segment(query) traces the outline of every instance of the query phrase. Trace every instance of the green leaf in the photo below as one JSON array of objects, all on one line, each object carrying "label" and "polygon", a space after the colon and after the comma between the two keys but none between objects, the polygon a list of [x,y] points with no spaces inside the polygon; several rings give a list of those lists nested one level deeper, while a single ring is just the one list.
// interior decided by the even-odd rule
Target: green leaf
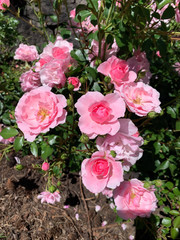
[{"label": "green leaf", "polygon": [[172,0],[165,0],[161,1],[158,5],[158,9],[161,9],[162,8],[167,4],[172,2]]},{"label": "green leaf", "polygon": [[52,145],[56,143],[56,139],[59,137],[56,135],[51,135],[49,136],[48,137],[48,142],[51,146]]},{"label": "green leaf", "polygon": [[32,144],[31,142],[30,149],[32,154],[36,157],[38,157],[38,148],[35,142],[33,142]]},{"label": "green leaf", "polygon": [[101,89],[98,83],[96,81],[93,85],[92,89],[95,91],[101,92]]},{"label": "green leaf", "polygon": [[171,234],[172,239],[177,239],[179,235],[179,229],[178,228],[174,228],[172,227],[170,232]]},{"label": "green leaf", "polygon": [[170,208],[168,207],[164,207],[163,209],[164,213],[168,214],[170,210]]},{"label": "green leaf", "polygon": [[82,62],[86,61],[85,57],[84,56],[81,51],[82,50],[75,50],[77,51],[72,50],[71,53],[71,57],[80,62]]},{"label": "green leaf", "polygon": [[179,216],[175,218],[173,222],[174,229],[175,228],[180,228],[180,216]]},{"label": "green leaf", "polygon": [[180,191],[176,186],[173,190],[173,192],[176,196],[180,196]]},{"label": "green leaf", "polygon": [[2,101],[0,101],[0,115],[1,115],[3,111],[3,106],[4,108]]},{"label": "green leaf", "polygon": [[167,227],[170,227],[171,225],[171,218],[165,217],[167,218],[163,218],[162,222],[162,226],[163,225]]},{"label": "green leaf", "polygon": [[159,171],[160,170],[164,170],[168,168],[169,166],[169,161],[167,160],[163,162],[156,168],[155,172]]},{"label": "green leaf", "polygon": [[175,210],[173,210],[169,211],[170,214],[174,216],[179,216],[180,215],[179,211]]},{"label": "green leaf", "polygon": [[153,145],[155,149],[155,154],[158,154],[161,148],[161,144],[159,142],[155,142]]},{"label": "green leaf", "polygon": [[95,69],[90,67],[86,67],[85,70],[93,79],[94,80],[96,80],[97,76],[97,73]]},{"label": "green leaf", "polygon": [[175,185],[171,182],[169,180],[165,185],[170,191],[174,186]]},{"label": "green leaf", "polygon": [[56,23],[57,23],[58,19],[56,15],[52,15],[50,16],[49,16],[52,21]]},{"label": "green leaf", "polygon": [[13,144],[14,146],[15,151],[19,151],[21,148],[22,150],[22,148],[24,144],[24,137],[23,136],[21,137],[16,137],[16,138]]},{"label": "green leaf", "polygon": [[167,112],[170,116],[171,115],[172,118],[176,118],[176,111],[174,110],[175,109],[169,106],[167,108]]},{"label": "green leaf", "polygon": [[44,161],[45,160],[51,155],[52,155],[53,151],[53,148],[48,145],[49,144],[43,143],[41,146],[41,157]]},{"label": "green leaf", "polygon": [[80,4],[76,7],[76,15],[80,12],[84,10],[88,10],[90,9],[86,6],[88,5]]},{"label": "green leaf", "polygon": [[10,127],[6,127],[8,128],[4,128],[0,133],[0,134],[4,139],[8,139],[8,138],[16,136],[18,133],[19,132],[15,129]]},{"label": "green leaf", "polygon": [[162,17],[160,18],[163,19],[169,19],[173,17],[174,17],[175,13],[174,8],[171,6],[169,6],[163,13]]},{"label": "green leaf", "polygon": [[180,131],[180,120],[177,120],[176,123],[175,129],[178,131]]},{"label": "green leaf", "polygon": [[174,171],[178,168],[177,167],[175,164],[171,164],[170,162],[169,167],[172,177],[174,175]]}]

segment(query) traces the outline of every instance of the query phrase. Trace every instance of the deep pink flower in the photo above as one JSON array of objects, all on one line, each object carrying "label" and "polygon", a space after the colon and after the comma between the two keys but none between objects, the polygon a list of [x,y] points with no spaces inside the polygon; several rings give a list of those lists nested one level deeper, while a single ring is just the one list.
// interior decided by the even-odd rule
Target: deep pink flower
[{"label": "deep pink flower", "polygon": [[29,46],[25,44],[20,44],[18,48],[17,50],[16,48],[14,59],[25,61],[33,61],[39,58],[38,52],[37,51],[36,46],[33,45]]},{"label": "deep pink flower", "polygon": [[3,3],[4,4],[8,7],[10,6],[10,1],[8,0],[0,0],[0,10],[5,10],[7,9],[3,7]]},{"label": "deep pink flower", "polygon": [[[118,50],[118,46],[115,41],[114,39],[114,42],[110,48],[109,49],[109,45],[108,44],[105,49],[105,45],[105,40],[104,38],[101,42],[101,58],[102,60],[105,55],[105,60],[106,60],[112,56],[117,54]],[[97,57],[99,53],[99,42],[93,39],[91,43],[91,51],[88,55],[88,57],[90,61],[93,60],[91,63],[92,66],[94,66],[95,62],[94,60],[96,56]]]},{"label": "deep pink flower", "polygon": [[79,98],[75,106],[77,109],[77,111],[81,116],[79,120],[79,127],[82,133],[84,133],[89,136],[90,139],[95,138],[98,134],[102,135],[106,134],[115,135],[118,131],[120,127],[119,123],[118,118],[123,117],[125,112],[125,104],[121,97],[116,93],[106,94],[108,95],[104,96],[99,92],[94,91],[96,92],[89,92]]},{"label": "deep pink flower", "polygon": [[129,181],[125,181],[120,184],[120,186],[115,189],[113,193],[115,205],[116,205],[117,213],[120,217],[126,220],[130,219],[134,219],[138,216],[143,217],[150,217],[151,212],[155,211],[157,207],[156,203],[158,202],[154,193],[155,189],[147,189],[143,187],[144,183],[136,179],[132,179]]},{"label": "deep pink flower", "polygon": [[115,88],[117,88],[126,83],[133,82],[134,82],[137,76],[137,75],[134,71],[130,71],[128,63],[124,60],[118,58],[114,56],[112,56],[106,61],[100,64],[98,68],[97,67],[97,71],[105,75],[105,76],[109,76],[111,78],[111,82],[115,85]]},{"label": "deep pink flower", "polygon": [[52,204],[54,204],[56,202],[60,202],[60,199],[61,197],[58,191],[57,191],[53,193],[51,193],[47,191],[43,192],[42,192],[36,197],[39,199],[41,199],[41,203],[46,202]]},{"label": "deep pink flower", "polygon": [[137,75],[140,71],[143,73],[144,77],[141,77],[143,78],[139,80],[142,81],[147,84],[148,84],[152,75],[150,71],[150,65],[148,59],[146,58],[146,54],[145,52],[141,52],[139,48],[138,49],[137,51],[134,51],[134,56],[128,59],[127,61],[129,65],[130,70],[134,71]]},{"label": "deep pink flower", "polygon": [[21,87],[24,92],[29,91],[30,91],[41,86],[40,78],[39,73],[35,72],[34,72],[31,70],[30,70],[26,72],[21,75],[20,80],[21,83]]},{"label": "deep pink flower", "polygon": [[50,87],[63,87],[65,85],[66,79],[65,75],[63,71],[62,66],[60,62],[54,59],[49,62],[45,64],[44,64],[39,73],[40,74],[40,78],[42,85],[46,85]]},{"label": "deep pink flower", "polygon": [[50,91],[52,89],[46,86],[42,86],[24,94],[17,104],[15,111],[16,120],[18,126],[24,134],[26,139],[31,142],[41,133],[45,133],[51,129],[57,126],[57,125],[65,123],[67,112],[63,108],[67,106],[66,100],[64,96],[60,94],[56,95]]},{"label": "deep pink flower", "polygon": [[47,171],[49,170],[50,164],[48,162],[44,162],[42,165],[42,170]]},{"label": "deep pink flower", "polygon": [[142,137],[138,136],[137,137],[137,133],[138,129],[130,119],[119,119],[120,127],[119,131],[113,136],[108,135],[107,134],[105,138],[99,137],[98,137],[96,142],[98,150],[102,151],[106,151],[110,152],[111,151],[115,151],[116,155],[115,159],[118,160],[122,160],[123,158],[123,168],[127,171],[128,171],[130,166],[134,164],[135,164],[135,162],[141,158],[143,154],[143,150],[139,147],[143,144],[143,140]]},{"label": "deep pink flower", "polygon": [[68,80],[69,85],[71,83],[74,87],[73,91],[74,89],[74,91],[78,91],[81,85],[80,80],[79,82],[79,78],[75,77],[69,77]]},{"label": "deep pink flower", "polygon": [[137,82],[139,83],[131,83],[123,85],[120,90],[120,94],[124,99],[130,111],[135,113],[136,115],[141,116],[146,116],[149,112],[153,111],[159,113],[161,112],[159,97],[160,95],[158,91],[150,86],[141,82]]},{"label": "deep pink flower", "polygon": [[121,163],[117,161],[113,158],[108,153],[99,151],[94,153],[93,153],[90,159],[87,159],[83,160],[81,167],[81,171],[82,181],[86,188],[93,193],[99,193],[103,191],[106,187],[114,189],[123,181],[123,171]]}]

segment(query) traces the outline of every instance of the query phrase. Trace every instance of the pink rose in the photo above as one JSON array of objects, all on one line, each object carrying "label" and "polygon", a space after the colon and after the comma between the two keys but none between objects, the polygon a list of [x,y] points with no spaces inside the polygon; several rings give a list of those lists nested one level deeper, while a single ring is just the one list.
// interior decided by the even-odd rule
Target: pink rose
[{"label": "pink rose", "polygon": [[61,196],[60,196],[59,192],[49,193],[51,192],[45,191],[47,192],[42,192],[36,197],[39,199],[41,199],[41,203],[46,202],[52,204],[54,204],[56,202],[60,202],[60,200]]},{"label": "pink rose", "polygon": [[68,80],[69,85],[71,83],[74,87],[73,91],[74,89],[74,91],[78,91],[81,85],[81,84],[78,78],[76,77],[69,77]]},{"label": "pink rose", "polygon": [[112,198],[113,196],[113,190],[106,187],[102,192],[102,194],[106,196],[108,198]]},{"label": "pink rose", "polygon": [[116,205],[117,213],[120,217],[126,220],[130,219],[134,219],[138,216],[143,217],[150,217],[152,211],[154,211],[157,207],[156,203],[158,202],[154,193],[154,189],[149,189],[149,190],[143,187],[144,183],[136,179],[131,179],[130,181],[126,181],[122,182],[120,186],[115,189],[113,193],[115,205]]},{"label": "pink rose", "polygon": [[46,162],[45,161],[42,165],[42,167],[41,167],[43,171],[48,171],[50,166],[50,164]]},{"label": "pink rose", "polygon": [[119,131],[113,136],[108,135],[107,134],[105,138],[99,137],[98,137],[96,142],[98,150],[102,151],[106,151],[110,152],[111,151],[115,151],[116,155],[115,159],[118,160],[123,159],[123,166],[124,170],[128,171],[130,166],[134,164],[135,164],[135,162],[141,158],[143,154],[143,149],[139,148],[143,143],[143,138],[137,135],[137,133],[138,129],[130,119],[119,119],[120,127]]},{"label": "pink rose", "polygon": [[0,10],[5,10],[7,9],[3,7],[3,3],[4,4],[8,7],[10,6],[10,1],[8,0],[0,0]]},{"label": "pink rose", "polygon": [[159,105],[160,105],[159,97],[160,95],[158,91],[150,86],[141,82],[137,82],[139,83],[130,83],[122,86],[120,90],[120,93],[121,95],[124,99],[130,111],[135,113],[136,115],[141,116],[146,116],[149,112],[153,111],[159,113],[160,113],[161,109]]},{"label": "pink rose", "polygon": [[[13,143],[15,139],[14,137],[11,137],[7,139],[4,139],[0,134],[0,142],[4,144],[6,144]],[[3,124],[0,124],[0,133],[2,130]]]},{"label": "pink rose", "polygon": [[50,91],[51,88],[47,86],[42,86],[24,94],[16,106],[15,113],[17,124],[21,131],[23,132],[26,139],[31,142],[35,139],[37,135],[41,133],[45,133],[51,129],[57,126],[57,125],[65,123],[67,112],[62,108],[66,107],[66,100],[64,96],[60,94],[56,95]]},{"label": "pink rose", "polygon": [[68,41],[62,39],[62,37],[58,36],[55,42],[55,43],[50,42],[43,50],[43,52],[44,53],[40,54],[40,60],[38,65],[38,63],[36,64],[37,68],[37,69],[43,66],[44,64],[50,62],[48,61],[56,60],[60,63],[63,71],[65,71],[72,60],[70,53],[73,49],[73,44],[68,42]]},{"label": "pink rose", "polygon": [[17,50],[16,48],[14,59],[25,61],[33,61],[39,58],[38,52],[37,51],[36,46],[33,45],[29,46],[25,44],[20,44],[18,48]]},{"label": "pink rose", "polygon": [[137,77],[136,73],[134,71],[130,71],[128,63],[124,60],[118,58],[114,56],[112,56],[106,61],[102,63],[101,63],[97,69],[97,71],[105,75],[105,76],[109,76],[111,78],[111,82],[115,85],[115,88],[117,88],[125,83],[134,82]]},{"label": "pink rose", "polygon": [[86,94],[79,98],[75,106],[77,109],[77,111],[81,116],[79,120],[79,127],[82,133],[84,133],[89,136],[90,139],[95,138],[98,134],[102,135],[106,134],[115,135],[118,131],[120,127],[120,122],[119,124],[118,118],[123,117],[125,112],[125,104],[121,97],[118,94],[114,93],[108,94],[104,96],[99,92],[94,91],[96,92],[87,92]]},{"label": "pink rose", "polygon": [[42,85],[46,85],[50,87],[63,87],[65,85],[66,79],[66,78],[62,69],[62,66],[60,62],[54,59],[44,65],[43,66],[40,71],[39,74],[40,74],[40,78]]},{"label": "pink rose", "polygon": [[129,65],[130,70],[134,71],[137,75],[139,71],[140,73],[140,71],[144,73],[145,71],[145,76],[141,79],[139,80],[142,81],[147,84],[148,84],[152,75],[150,71],[150,65],[148,59],[146,58],[146,54],[145,52],[141,52],[139,48],[138,49],[137,51],[134,51],[134,56],[128,59],[127,61]]},{"label": "pink rose", "polygon": [[87,159],[83,160],[81,167],[81,171],[82,181],[85,186],[90,192],[95,193],[99,193],[103,191],[106,187],[109,188],[115,189],[123,180],[123,171],[121,163],[117,161],[108,154],[109,153],[99,151],[94,153],[93,153],[90,159]]},{"label": "pink rose", "polygon": [[179,3],[180,5],[180,0],[176,0],[176,5],[175,3],[176,8],[175,13],[175,19],[177,23],[180,23],[180,11],[178,7]]},{"label": "pink rose", "polygon": [[30,70],[26,72],[21,75],[20,80],[21,83],[21,87],[24,92],[29,91],[30,91],[41,86],[40,78],[39,73],[35,72],[34,72],[31,70]]},{"label": "pink rose", "polygon": [[[105,49],[105,45],[105,40],[104,38],[101,42],[101,58],[102,60],[105,55],[105,60],[106,60],[110,57],[114,55],[118,52],[118,46],[114,40],[114,42],[110,48],[109,50],[109,46],[108,44]],[[91,43],[91,50],[89,54],[88,55],[89,60],[92,61],[91,64],[93,67],[95,62],[96,61],[94,61],[97,56],[98,58],[99,50],[99,42],[93,39]]]}]

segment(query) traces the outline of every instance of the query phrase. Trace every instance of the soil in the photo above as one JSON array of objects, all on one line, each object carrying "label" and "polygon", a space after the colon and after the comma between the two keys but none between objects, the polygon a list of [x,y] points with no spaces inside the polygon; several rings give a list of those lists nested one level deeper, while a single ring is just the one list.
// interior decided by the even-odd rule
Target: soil
[{"label": "soil", "polygon": [[[25,167],[23,170],[19,171],[14,168],[16,163],[15,159],[16,153],[12,153],[8,156],[9,160],[3,158],[0,163],[0,239],[15,240],[72,240],[128,240],[130,235],[135,235],[135,230],[133,226],[133,221],[127,222],[127,229],[123,230],[120,223],[116,222],[117,215],[110,207],[110,200],[100,193],[96,196],[88,191],[82,184],[78,173],[72,173],[64,175],[61,180],[61,185],[59,189],[61,196],[61,202],[53,204],[42,203],[37,199],[37,195],[41,192],[45,190],[45,179],[40,173],[32,168],[32,164],[38,163],[42,163],[41,159],[30,156],[23,157],[18,155],[21,160],[21,162]],[[96,212],[94,207],[97,205],[101,206],[100,211]],[[102,221],[107,221],[107,225],[102,226]],[[79,216],[79,220],[77,220],[75,216],[78,212]],[[63,205],[69,205],[69,208],[65,209]]]}]

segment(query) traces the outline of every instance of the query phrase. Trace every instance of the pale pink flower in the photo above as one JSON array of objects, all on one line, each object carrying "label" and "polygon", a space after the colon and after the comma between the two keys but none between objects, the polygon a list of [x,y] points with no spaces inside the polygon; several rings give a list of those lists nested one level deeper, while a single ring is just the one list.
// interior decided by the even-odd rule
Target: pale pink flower
[{"label": "pale pink flower", "polygon": [[111,151],[115,151],[116,155],[115,159],[118,160],[124,160],[123,163],[123,169],[127,171],[128,171],[130,166],[136,163],[136,161],[140,159],[141,158],[143,154],[143,149],[139,148],[143,143],[143,138],[139,136],[137,136],[137,133],[138,129],[130,119],[119,119],[120,127],[119,131],[113,136],[108,135],[107,134],[105,138],[101,137],[98,137],[96,142],[98,150],[102,151],[106,151],[110,152]]},{"label": "pale pink flower", "polygon": [[[112,56],[117,54],[118,50],[118,46],[115,41],[114,39],[114,42],[110,48],[109,49],[109,44],[108,44],[105,49],[105,40],[104,38],[101,42],[101,58],[102,60],[104,56],[105,57],[105,61],[106,60]],[[91,64],[93,67],[95,64],[95,59],[98,55],[99,53],[99,42],[93,39],[91,43],[91,51],[88,55],[89,60],[92,61]]]},{"label": "pale pink flower", "polygon": [[94,153],[93,153],[90,159],[87,159],[83,160],[81,167],[81,171],[82,181],[85,186],[90,192],[95,193],[99,193],[103,191],[106,187],[109,188],[113,189],[120,185],[120,184],[123,180],[123,171],[121,163],[117,161],[113,158],[107,153],[105,152],[98,151]]},{"label": "pale pink flower", "polygon": [[67,106],[66,99],[64,96],[60,94],[56,95],[50,91],[52,89],[46,86],[42,86],[24,94],[17,104],[15,111],[16,121],[18,126],[23,133],[26,139],[31,142],[41,133],[45,133],[51,129],[57,126],[57,125],[65,123],[67,112],[63,109]]},{"label": "pale pink flower", "polygon": [[67,205],[64,205],[63,208],[65,209],[67,209],[71,206]]},{"label": "pale pink flower", "polygon": [[8,0],[0,0],[0,10],[5,10],[7,9],[3,7],[3,3],[4,4],[8,7],[10,6],[10,1]]},{"label": "pale pink flower", "polygon": [[62,66],[60,62],[54,59],[44,65],[43,66],[40,71],[39,74],[40,74],[40,78],[42,85],[46,85],[50,87],[57,87],[61,88],[65,85],[66,79],[65,75],[62,69]]},{"label": "pale pink flower", "polygon": [[115,87],[115,89],[126,83],[133,82],[134,82],[137,77],[137,75],[134,71],[130,71],[130,69],[128,64],[129,63],[124,60],[120,59],[115,56],[112,56],[106,61],[100,64],[97,70],[99,72],[106,76],[109,76],[111,79],[111,83],[113,83]]},{"label": "pale pink flower", "polygon": [[176,0],[176,5],[175,3],[176,8],[175,13],[175,19],[177,23],[180,23],[180,11],[178,7],[179,3],[180,5],[180,0]]},{"label": "pale pink flower", "polygon": [[97,212],[101,210],[101,206],[97,205],[95,207],[95,211]]},{"label": "pale pink flower", "polygon": [[102,194],[106,196],[106,198],[112,198],[113,194],[113,190],[106,187],[102,192]]},{"label": "pale pink flower", "polygon": [[34,72],[31,70],[28,71],[22,74],[20,78],[21,86],[22,90],[25,92],[30,91],[41,86],[40,78],[39,73],[35,72]]},{"label": "pale pink flower", "polygon": [[125,106],[124,102],[120,96],[118,94],[114,93],[108,94],[105,96],[100,93],[101,92],[94,91],[96,92],[88,92],[84,95],[80,97],[75,105],[76,109],[77,107],[77,111],[81,116],[79,119],[79,123],[78,125],[82,133],[84,133],[88,135],[91,139],[95,138],[98,134],[102,135],[106,134],[115,135],[118,131],[120,127],[119,123],[118,118],[123,117],[125,112]]},{"label": "pale pink flower", "polygon": [[122,229],[125,231],[127,227],[127,225],[123,223],[124,224],[121,224]]},{"label": "pale pink flower", "polygon": [[41,203],[46,202],[52,204],[54,204],[56,202],[60,202],[60,199],[61,197],[58,191],[57,191],[53,193],[51,193],[47,191],[43,192],[42,192],[36,197],[39,199],[41,199]]},{"label": "pale pink flower", "polygon": [[33,61],[39,58],[38,52],[37,51],[36,46],[33,45],[29,46],[25,44],[20,44],[18,48],[17,50],[16,48],[14,59],[25,61]]},{"label": "pale pink flower", "polygon": [[132,235],[130,235],[128,239],[130,240],[134,240],[134,236]]},{"label": "pale pink flower", "polygon": [[109,205],[111,209],[115,209],[115,206],[113,202],[112,201]]},{"label": "pale pink flower", "polygon": [[69,77],[68,79],[68,83],[73,85],[74,87],[73,91],[74,89],[74,91],[78,91],[81,85],[80,80],[79,82],[79,78],[75,77]]},{"label": "pale pink flower", "polygon": [[61,64],[61,67],[63,71],[67,70],[68,65],[69,65],[72,60],[70,53],[73,49],[73,44],[67,41],[62,39],[62,37],[58,36],[55,42],[55,43],[50,42],[43,50],[42,54],[40,54],[40,60],[37,64],[36,62],[36,71],[40,70],[42,66],[53,60],[55,60]]},{"label": "pale pink flower", "polygon": [[103,227],[107,225],[107,221],[103,221],[101,225]]},{"label": "pale pink flower", "polygon": [[126,103],[128,107],[129,111],[133,112],[137,115],[143,117],[141,116],[146,116],[149,112],[153,111],[157,113],[160,113],[161,109],[160,107],[160,103],[159,99],[160,95],[158,91],[150,86],[141,82],[137,82],[139,83],[131,83],[123,85],[121,89],[120,90],[120,95],[122,96]]},{"label": "pale pink flower", "polygon": [[173,66],[175,70],[178,74],[180,77],[180,62],[176,62]]},{"label": "pale pink flower", "polygon": [[129,65],[130,70],[134,71],[137,75],[140,71],[141,72],[146,75],[143,78],[138,81],[142,81],[147,84],[148,84],[152,75],[150,71],[150,65],[148,59],[146,58],[146,54],[145,52],[141,52],[139,48],[137,49],[139,50],[134,51],[134,56],[128,59],[127,61]]},{"label": "pale pink flower", "polygon": [[149,190],[143,187],[144,186],[143,182],[140,181],[136,179],[131,179],[130,181],[126,181],[122,182],[120,186],[115,189],[113,193],[115,205],[116,205],[117,213],[120,217],[126,220],[130,219],[134,219],[138,216],[143,217],[150,217],[151,212],[155,211],[157,207],[156,202],[157,204],[157,200],[153,190]]},{"label": "pale pink flower", "polygon": [[43,163],[41,168],[43,169],[41,170],[48,171],[49,170],[50,164],[47,162],[45,162]]},{"label": "pale pink flower", "polygon": [[[7,139],[5,139],[0,135],[0,143],[6,144],[13,143],[15,139],[14,137],[11,137]],[[0,124],[0,133],[1,133],[3,125],[4,127],[6,127],[2,124]]]},{"label": "pale pink flower", "polygon": [[78,221],[79,219],[79,214],[77,212],[75,215],[76,220]]}]

